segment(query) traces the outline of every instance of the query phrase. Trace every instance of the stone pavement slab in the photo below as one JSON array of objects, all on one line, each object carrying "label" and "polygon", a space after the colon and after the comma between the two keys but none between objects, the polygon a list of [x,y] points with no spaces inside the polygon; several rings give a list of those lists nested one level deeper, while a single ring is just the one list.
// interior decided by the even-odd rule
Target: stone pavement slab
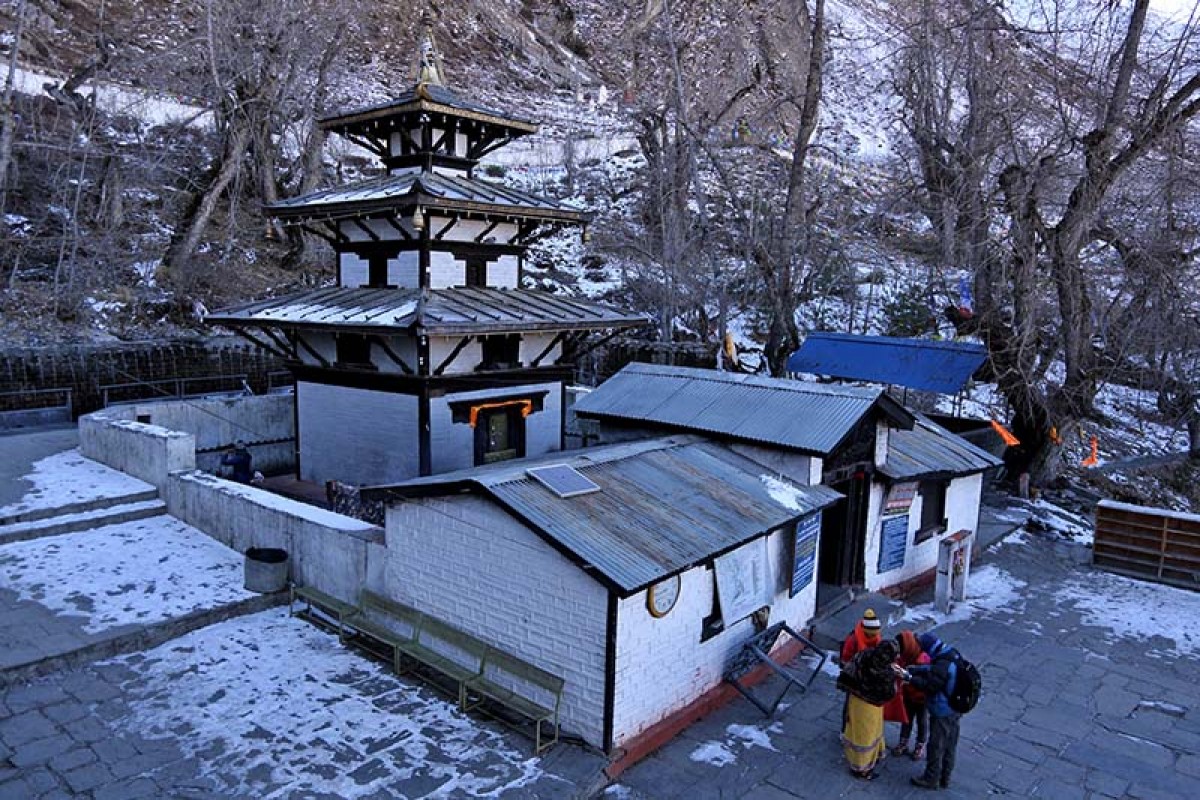
[{"label": "stone pavement slab", "polygon": [[[1200,593],[1171,590],[1092,571],[1055,542],[1024,534],[989,550],[974,574],[981,582],[968,592],[987,592],[943,617],[925,606],[909,611],[904,622],[919,629],[933,628],[981,667],[985,692],[978,708],[964,718],[953,788],[945,793],[914,788],[907,781],[923,766],[906,758],[888,758],[875,781],[864,782],[848,776],[838,740],[841,698],[828,675],[771,720],[739,700],[684,732],[678,739],[623,774],[606,796],[639,800],[663,797],[704,798],[967,797],[995,796],[1074,798],[1194,796],[1200,760],[1200,639],[1192,635],[1200,612]],[[1140,596],[1152,601],[1141,613],[1131,599]],[[896,725],[887,725],[888,741],[894,744]],[[1168,621],[1177,616],[1185,622],[1177,628]]]},{"label": "stone pavement slab", "polygon": [[605,761],[600,755],[563,743],[541,758],[533,757],[530,739],[459,712],[452,702],[391,674],[387,667],[346,648],[333,636],[279,609],[205,627],[154,649],[12,687],[0,699],[25,710],[0,718],[0,746],[20,768],[0,775],[0,797],[38,798],[56,793],[91,793],[91,797],[441,797],[570,798],[596,779]]}]

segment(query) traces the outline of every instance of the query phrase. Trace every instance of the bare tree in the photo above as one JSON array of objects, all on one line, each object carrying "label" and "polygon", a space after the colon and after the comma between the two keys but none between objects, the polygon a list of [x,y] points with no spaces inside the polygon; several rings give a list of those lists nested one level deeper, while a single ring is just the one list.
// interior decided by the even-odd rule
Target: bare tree
[{"label": "bare tree", "polygon": [[[306,0],[238,0],[234,2],[205,1],[206,30],[204,60],[211,77],[213,107],[221,141],[220,150],[182,216],[165,256],[165,265],[180,277],[187,276],[192,258],[224,196],[235,186],[250,188],[251,197],[269,203],[280,198],[278,136],[289,125],[306,123],[311,133],[304,139],[305,146],[319,148],[323,139],[312,132],[315,100],[324,94],[348,12],[343,4]],[[311,175],[314,156],[303,156],[306,173]],[[244,171],[248,170],[250,181],[239,181]]]},{"label": "bare tree", "polygon": [[14,83],[23,37],[28,0],[19,0],[15,12],[17,22],[12,41],[7,72],[3,90],[0,94],[0,220],[4,217],[8,191],[16,124],[14,109]]}]

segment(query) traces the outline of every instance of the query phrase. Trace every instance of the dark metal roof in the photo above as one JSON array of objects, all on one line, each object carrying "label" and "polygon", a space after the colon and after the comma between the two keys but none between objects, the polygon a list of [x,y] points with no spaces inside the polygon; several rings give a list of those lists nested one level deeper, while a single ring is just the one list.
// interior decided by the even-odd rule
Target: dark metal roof
[{"label": "dark metal roof", "polygon": [[911,427],[915,418],[881,389],[835,386],[711,370],[633,363],[580,399],[573,408],[579,416],[665,425],[684,430],[722,435],[737,439],[789,448],[813,454],[829,455],[867,414],[880,413],[902,427]]},{"label": "dark metal roof", "polygon": [[[692,435],[557,453],[543,458],[509,462],[363,490],[365,497],[388,499],[442,496],[467,489],[488,496],[566,555],[625,596],[670,575],[705,561],[838,500],[842,495],[825,486],[801,486],[772,475],[769,470],[719,444]],[[573,467],[600,487],[599,491],[563,499],[525,474],[530,466],[557,462]]]},{"label": "dark metal roof", "polygon": [[308,291],[268,300],[257,301],[221,310],[207,316],[206,322],[234,327],[261,327],[353,330],[370,333],[399,329],[439,334],[548,330],[554,331],[632,327],[647,323],[646,317],[617,310],[598,303],[531,290],[488,288],[461,288],[437,290],[335,287]]},{"label": "dark metal roof", "polygon": [[973,474],[1001,464],[1000,459],[981,449],[922,415],[918,415],[916,425],[910,430],[894,430],[889,433],[888,457],[880,472],[894,480],[908,480],[919,477],[941,476],[946,477]]},{"label": "dark metal roof", "polygon": [[537,131],[538,123],[493,110],[460,96],[446,87],[431,83],[417,84],[399,96],[389,101],[342,112],[321,118],[319,124],[328,129],[353,128],[360,124],[389,117],[411,111],[434,111],[479,120],[506,127],[516,128],[518,133],[533,132]]},{"label": "dark metal roof", "polygon": [[810,373],[832,377],[906,386],[914,389],[953,394],[961,390],[987,358],[986,348],[982,344],[815,332],[810,334],[799,350],[792,354],[787,363],[787,371]]},{"label": "dark metal roof", "polygon": [[410,168],[390,175],[323,190],[277,202],[266,207],[268,211],[281,219],[290,220],[333,219],[367,215],[373,212],[390,211],[420,203],[432,208],[511,215],[523,218],[557,220],[580,223],[590,220],[590,215],[563,203],[482,180]]}]

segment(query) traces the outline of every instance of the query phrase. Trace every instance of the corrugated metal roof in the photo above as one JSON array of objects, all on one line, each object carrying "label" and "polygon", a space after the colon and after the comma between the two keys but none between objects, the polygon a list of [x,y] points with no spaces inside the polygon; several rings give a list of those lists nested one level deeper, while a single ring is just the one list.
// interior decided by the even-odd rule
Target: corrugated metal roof
[{"label": "corrugated metal roof", "polygon": [[889,433],[888,457],[880,472],[895,480],[907,480],[919,477],[936,475],[955,476],[977,473],[1002,463],[1000,459],[981,449],[922,415],[918,415],[917,423],[912,430],[894,430]]},{"label": "corrugated metal roof", "polygon": [[787,363],[787,371],[810,373],[844,379],[869,381],[949,394],[959,392],[987,357],[986,349],[981,344],[815,332],[810,334],[799,350],[792,354]]},{"label": "corrugated metal roof", "polygon": [[559,219],[564,221],[583,222],[591,217],[587,213],[563,203],[486,181],[428,171],[413,167],[389,175],[318,191],[302,196],[286,199],[267,206],[268,211],[282,219],[336,218],[367,215],[374,211],[391,210],[420,202],[431,208],[477,207],[533,218]]},{"label": "corrugated metal roof", "polygon": [[227,326],[337,328],[370,332],[392,329],[411,329],[436,334],[545,330],[576,330],[629,327],[647,323],[646,317],[621,311],[598,303],[531,290],[474,287],[436,290],[334,287],[303,292],[279,298],[249,303],[217,311],[207,317],[206,321]]},{"label": "corrugated metal roof", "polygon": [[[692,435],[558,453],[544,458],[510,462],[364,490],[368,497],[425,497],[452,494],[467,488],[487,495],[623,594],[628,594],[731,549],[838,500],[842,495],[825,486],[800,486],[774,476],[767,469],[719,444]],[[600,491],[563,499],[525,474],[527,468],[544,463],[563,463],[573,467],[601,487]]]},{"label": "corrugated metal roof", "polygon": [[432,103],[487,118],[497,124],[514,124],[521,127],[538,127],[536,122],[494,110],[462,97],[453,91],[441,85],[428,83],[414,86],[392,100],[337,113],[320,119],[321,126],[334,129],[370,119],[380,119],[409,109],[405,107],[413,106],[415,110],[427,104]]},{"label": "corrugated metal roof", "polygon": [[878,411],[904,427],[912,426],[913,416],[880,389],[837,386],[700,369],[632,363],[578,401],[573,410],[580,416],[659,424],[784,447],[821,455],[828,455],[867,414]]}]

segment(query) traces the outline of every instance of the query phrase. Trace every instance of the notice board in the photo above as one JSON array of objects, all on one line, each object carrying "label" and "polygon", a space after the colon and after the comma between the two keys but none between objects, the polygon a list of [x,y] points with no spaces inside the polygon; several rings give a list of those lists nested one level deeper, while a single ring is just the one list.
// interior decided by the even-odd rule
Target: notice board
[{"label": "notice board", "polygon": [[726,627],[739,620],[747,617],[760,608],[771,605],[774,593],[770,578],[766,537],[761,537],[715,559],[715,575],[722,618]]},{"label": "notice board", "polygon": [[816,552],[822,517],[820,511],[798,521],[795,534],[793,569],[789,597],[794,597],[810,584],[814,575]]},{"label": "notice board", "polygon": [[909,515],[887,517],[882,521],[881,530],[881,539],[878,564],[878,573],[884,573],[898,568],[904,565],[907,548]]}]

